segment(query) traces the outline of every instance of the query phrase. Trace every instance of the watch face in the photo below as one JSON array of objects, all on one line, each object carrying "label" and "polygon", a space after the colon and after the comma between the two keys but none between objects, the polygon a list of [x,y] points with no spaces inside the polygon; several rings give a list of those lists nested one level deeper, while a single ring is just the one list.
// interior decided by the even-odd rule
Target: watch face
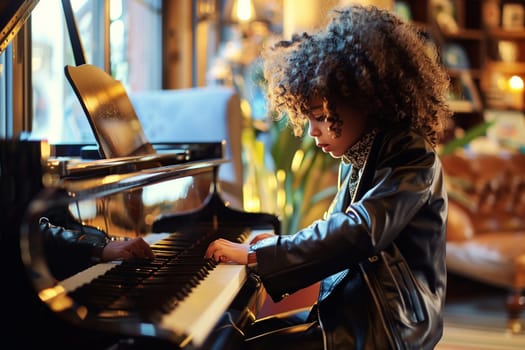
[{"label": "watch face", "polygon": [[456,44],[445,44],[443,47],[443,52],[444,64],[449,68],[464,69],[468,69],[470,66],[467,56],[464,49],[460,45]]}]

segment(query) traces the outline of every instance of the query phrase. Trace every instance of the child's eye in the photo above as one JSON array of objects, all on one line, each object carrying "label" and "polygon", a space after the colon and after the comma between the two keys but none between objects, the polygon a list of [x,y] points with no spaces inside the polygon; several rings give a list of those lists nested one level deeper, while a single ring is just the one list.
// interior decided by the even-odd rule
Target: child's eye
[{"label": "child's eye", "polygon": [[322,122],[326,121],[327,117],[326,115],[322,114],[320,115],[314,116],[314,120],[317,122]]}]

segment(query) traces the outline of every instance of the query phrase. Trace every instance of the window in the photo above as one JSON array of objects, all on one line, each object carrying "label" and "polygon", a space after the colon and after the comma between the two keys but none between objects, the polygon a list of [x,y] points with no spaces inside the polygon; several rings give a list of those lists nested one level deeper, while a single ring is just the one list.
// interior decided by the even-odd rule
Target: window
[{"label": "window", "polygon": [[[82,44],[86,63],[95,65],[109,72],[112,76],[121,81],[129,92],[161,88],[162,58],[161,42],[162,36],[162,25],[161,0],[70,0]],[[64,65],[76,65],[69,37],[61,0],[40,1],[32,13],[32,74],[33,96],[33,118],[31,138],[38,139],[46,139],[51,143],[95,143],[95,139],[83,111],[64,74]]]}]

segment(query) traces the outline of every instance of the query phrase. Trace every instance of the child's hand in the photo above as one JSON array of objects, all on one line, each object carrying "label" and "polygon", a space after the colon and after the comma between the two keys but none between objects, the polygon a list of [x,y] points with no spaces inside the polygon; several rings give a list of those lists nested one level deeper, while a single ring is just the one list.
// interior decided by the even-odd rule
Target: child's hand
[{"label": "child's hand", "polygon": [[142,237],[138,237],[130,240],[114,241],[110,241],[106,246],[102,252],[102,261],[119,260],[128,260],[133,258],[148,259],[154,259],[154,254],[151,248],[148,243],[144,241]]},{"label": "child's hand", "polygon": [[249,246],[246,244],[237,243],[221,238],[211,242],[206,251],[204,258],[207,259],[212,259],[217,262],[232,262],[244,265],[248,263],[248,258],[247,258]]}]

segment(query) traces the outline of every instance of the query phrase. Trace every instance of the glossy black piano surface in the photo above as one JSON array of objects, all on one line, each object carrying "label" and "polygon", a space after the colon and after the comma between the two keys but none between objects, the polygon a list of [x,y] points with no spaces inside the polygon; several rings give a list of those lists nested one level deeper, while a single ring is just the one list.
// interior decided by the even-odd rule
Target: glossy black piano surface
[{"label": "glossy black piano surface", "polygon": [[[246,212],[230,208],[222,199],[217,183],[217,169],[224,161],[221,144],[191,145],[160,154],[89,162],[45,160],[40,168],[28,159],[25,166],[12,167],[14,154],[8,155],[4,141],[2,149],[3,188],[11,179],[16,187],[24,187],[24,182],[13,181],[30,167],[36,170],[28,180],[36,183],[30,191],[16,190],[21,196],[15,206],[18,212],[9,214],[14,223],[8,227],[10,234],[2,233],[2,241],[13,249],[15,240],[19,239],[19,256],[11,252],[8,259],[20,260],[21,267],[8,273],[20,291],[9,290],[7,294],[13,301],[8,310],[13,320],[13,336],[25,345],[61,345],[73,348],[108,349],[170,348],[175,349],[235,349],[239,331],[252,319],[261,301],[262,293],[260,282],[242,266],[216,263],[203,259],[205,249],[211,240],[222,237],[243,242],[258,230],[279,232],[279,222],[274,215]],[[70,229],[102,229],[117,240],[141,236],[149,242],[155,253],[154,260],[98,263],[87,266],[74,263],[74,256],[68,261],[46,248],[38,223],[41,217],[48,217],[52,223]],[[30,143],[34,158],[42,157],[37,151],[38,145]],[[18,145],[13,152],[26,151],[27,145]],[[3,199],[2,209],[14,204]]]}]

